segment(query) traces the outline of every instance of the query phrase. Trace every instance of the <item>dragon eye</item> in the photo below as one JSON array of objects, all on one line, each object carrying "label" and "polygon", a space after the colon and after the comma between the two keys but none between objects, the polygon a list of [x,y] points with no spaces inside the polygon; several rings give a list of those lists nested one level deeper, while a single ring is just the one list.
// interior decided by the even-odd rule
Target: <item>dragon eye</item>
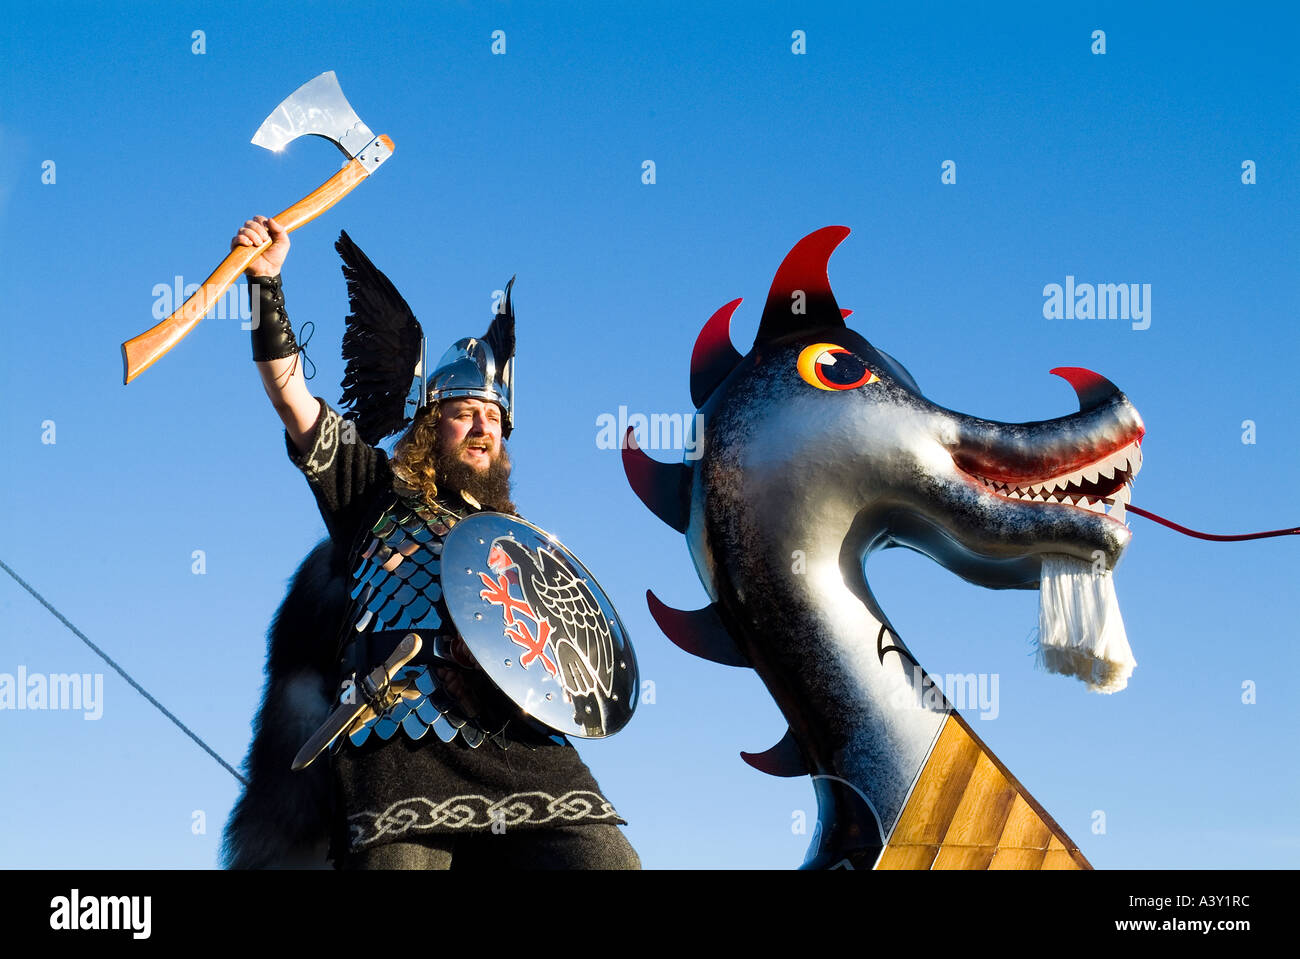
[{"label": "dragon eye", "polygon": [[879,379],[857,355],[848,350],[831,343],[819,343],[803,348],[797,362],[798,370],[804,381],[819,389],[830,391],[845,391],[875,382]]}]

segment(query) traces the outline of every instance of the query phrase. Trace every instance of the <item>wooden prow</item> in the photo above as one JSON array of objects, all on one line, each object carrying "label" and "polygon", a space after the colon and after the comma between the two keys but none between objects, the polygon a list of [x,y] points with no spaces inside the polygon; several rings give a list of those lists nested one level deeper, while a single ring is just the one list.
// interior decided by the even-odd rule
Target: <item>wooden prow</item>
[{"label": "wooden prow", "polygon": [[1070,838],[987,747],[955,711],[948,718],[907,801],[898,822],[876,864],[876,869],[1093,869]]}]

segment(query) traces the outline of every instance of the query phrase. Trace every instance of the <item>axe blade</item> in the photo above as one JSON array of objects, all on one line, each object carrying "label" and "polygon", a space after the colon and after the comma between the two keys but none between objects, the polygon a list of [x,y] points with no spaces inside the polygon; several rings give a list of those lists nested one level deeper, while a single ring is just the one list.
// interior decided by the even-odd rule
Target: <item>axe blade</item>
[{"label": "axe blade", "polygon": [[253,144],[278,152],[298,136],[315,135],[331,140],[350,160],[374,139],[372,131],[358,116],[346,99],[333,70],[321,74],[301,86],[278,105],[263,122],[251,140]]}]

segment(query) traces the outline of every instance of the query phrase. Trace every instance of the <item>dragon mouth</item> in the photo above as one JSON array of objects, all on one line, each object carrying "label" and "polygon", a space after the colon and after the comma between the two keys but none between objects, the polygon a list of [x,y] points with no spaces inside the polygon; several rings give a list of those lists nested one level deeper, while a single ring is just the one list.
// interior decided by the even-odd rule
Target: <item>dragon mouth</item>
[{"label": "dragon mouth", "polygon": [[1120,522],[1125,522],[1126,508],[1130,500],[1132,481],[1142,466],[1141,437],[1115,451],[1078,469],[1041,478],[1004,481],[992,476],[967,473],[994,495],[1020,502],[1055,503],[1082,508]]}]

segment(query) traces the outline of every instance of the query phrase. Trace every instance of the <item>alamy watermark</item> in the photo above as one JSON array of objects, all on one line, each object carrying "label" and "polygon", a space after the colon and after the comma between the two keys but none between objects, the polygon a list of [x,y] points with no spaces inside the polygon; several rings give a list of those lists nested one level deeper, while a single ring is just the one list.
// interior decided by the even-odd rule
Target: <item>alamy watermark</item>
[{"label": "alamy watermark", "polygon": [[74,887],[67,896],[57,896],[50,900],[50,929],[57,931],[130,931],[134,939],[149,939],[151,934],[151,896],[103,896],[85,895]]},{"label": "alamy watermark", "polygon": [[1133,330],[1146,330],[1151,324],[1151,283],[1123,283],[1076,283],[1074,275],[1067,275],[1064,284],[1050,283],[1043,287],[1043,317],[1049,319],[1110,319],[1131,320]]},{"label": "alamy watermark", "polygon": [[[241,329],[246,331],[255,329],[259,326],[260,298],[251,302],[248,285],[244,279],[233,284],[220,295],[216,297],[203,318],[214,319],[240,319]],[[185,283],[182,276],[175,275],[171,284],[156,283],[151,290],[153,298],[152,314],[155,319],[164,320],[182,307],[203,285],[198,283]]]},{"label": "alamy watermark", "polygon": [[633,430],[636,445],[642,449],[665,450],[683,450],[686,460],[698,460],[702,454],[703,430],[702,416],[698,413],[630,413],[625,405],[619,405],[617,414],[603,413],[596,417],[597,436],[596,440],[598,449],[620,449],[629,427]]},{"label": "alamy watermark", "polygon": [[925,674],[919,669],[913,669],[910,682],[899,689],[892,698],[892,705],[898,709],[917,708],[931,710],[943,709],[945,701],[958,710],[978,710],[981,720],[995,720],[999,714],[999,673]]},{"label": "alamy watermark", "polygon": [[85,720],[99,720],[103,712],[103,674],[28,673],[25,666],[19,665],[16,674],[0,673],[0,710],[81,710]]}]

